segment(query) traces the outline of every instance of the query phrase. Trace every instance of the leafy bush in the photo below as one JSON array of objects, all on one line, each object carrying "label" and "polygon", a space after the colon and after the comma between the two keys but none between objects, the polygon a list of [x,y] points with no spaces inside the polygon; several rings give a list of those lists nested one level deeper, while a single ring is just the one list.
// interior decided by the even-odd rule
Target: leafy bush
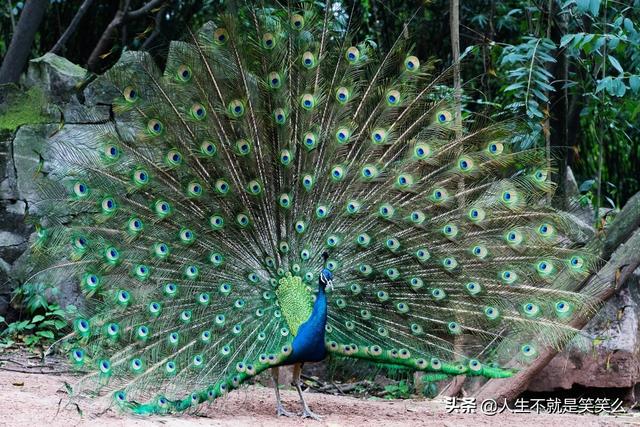
[{"label": "leafy bush", "polygon": [[66,315],[76,308],[69,305],[65,310],[55,303],[50,303],[47,296],[56,294],[57,289],[42,283],[20,285],[13,293],[13,300],[22,310],[20,319],[11,323],[7,323],[4,317],[0,316],[0,323],[7,327],[0,334],[0,349],[20,344],[24,345],[32,351],[49,345],[62,335],[67,326]]}]

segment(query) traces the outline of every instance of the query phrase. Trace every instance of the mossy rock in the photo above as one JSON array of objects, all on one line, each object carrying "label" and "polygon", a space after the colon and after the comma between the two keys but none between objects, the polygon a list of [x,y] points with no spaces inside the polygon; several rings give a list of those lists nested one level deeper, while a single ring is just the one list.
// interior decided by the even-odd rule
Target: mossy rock
[{"label": "mossy rock", "polygon": [[44,123],[50,121],[50,116],[46,113],[47,97],[39,86],[35,86],[26,91],[13,91],[7,94],[7,98],[5,103],[0,109],[0,131],[14,131],[24,124],[33,124]]}]

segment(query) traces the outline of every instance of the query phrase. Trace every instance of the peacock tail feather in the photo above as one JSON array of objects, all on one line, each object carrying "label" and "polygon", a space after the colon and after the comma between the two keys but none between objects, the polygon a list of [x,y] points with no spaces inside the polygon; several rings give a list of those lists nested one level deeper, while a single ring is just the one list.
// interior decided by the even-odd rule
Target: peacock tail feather
[{"label": "peacock tail feather", "polygon": [[369,43],[358,43],[336,21],[331,7],[298,1],[292,6],[242,7],[220,16],[182,41],[171,44],[164,73],[144,52],[127,52],[102,79],[112,85],[114,122],[62,129],[49,139],[50,166],[41,188],[47,199],[33,251],[34,280],[77,278],[88,304],[73,322],[71,361],[89,372],[76,389],[112,396],[118,404],[139,413],[177,412],[222,395],[267,368],[287,363],[297,331],[311,317],[321,266],[333,272],[335,289],[327,289],[326,351],[334,355],[422,371],[437,379],[459,374],[504,377],[511,375],[514,360],[531,361],[544,346],[559,346],[577,333],[569,322],[593,309],[592,296],[576,292],[598,260],[568,214],[554,210],[546,202],[555,189],[544,150],[515,151],[513,141],[520,131],[517,122],[459,124],[446,74],[432,75],[433,64],[420,62],[402,37],[382,57]]}]

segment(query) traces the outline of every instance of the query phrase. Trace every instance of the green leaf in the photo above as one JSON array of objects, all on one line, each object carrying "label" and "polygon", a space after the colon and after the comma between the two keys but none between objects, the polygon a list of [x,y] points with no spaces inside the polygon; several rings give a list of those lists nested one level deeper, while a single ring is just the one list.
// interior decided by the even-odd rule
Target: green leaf
[{"label": "green leaf", "polygon": [[596,39],[596,41],[593,47],[593,51],[598,51],[603,46],[606,41],[606,37],[601,36]]},{"label": "green leaf", "polygon": [[614,57],[610,55],[608,55],[608,57],[609,61],[614,68],[621,74],[625,73],[621,65],[618,60]]},{"label": "green leaf", "polygon": [[633,93],[636,94],[640,91],[640,76],[636,75],[633,75],[629,77],[629,85]]},{"label": "green leaf", "polygon": [[600,0],[590,0],[589,3],[589,10],[591,14],[593,17],[597,17],[599,14],[600,4]]},{"label": "green leaf", "polygon": [[45,317],[41,315],[35,315],[31,321],[34,323],[36,323],[40,322],[45,319]]},{"label": "green leaf", "polygon": [[598,93],[607,88],[610,86],[612,78],[609,76],[599,80],[596,87],[595,93]]},{"label": "green leaf", "polygon": [[45,338],[54,339],[54,334],[53,332],[48,330],[43,330],[45,331],[37,331],[36,334],[37,335]]},{"label": "green leaf", "polygon": [[25,328],[28,324],[29,326],[29,320],[23,320],[25,321],[20,321],[20,322],[16,324],[16,329],[20,330]]},{"label": "green leaf", "polygon": [[632,33],[634,32],[634,25],[632,20],[628,18],[624,18],[624,27],[627,32]]},{"label": "green leaf", "polygon": [[5,320],[5,317],[1,316],[0,317],[0,322],[5,322],[6,324]]},{"label": "green leaf", "polygon": [[586,13],[589,10],[590,6],[590,0],[576,0],[576,5],[578,12],[582,13]]},{"label": "green leaf", "polygon": [[626,91],[626,86],[623,81],[622,78],[618,78],[617,80],[616,78],[616,96],[621,97],[623,97],[625,95]]},{"label": "green leaf", "polygon": [[575,36],[575,34],[565,34],[561,39],[560,46],[561,48],[568,44]]},{"label": "green leaf", "polygon": [[521,82],[517,82],[510,85],[503,89],[504,92],[514,91],[515,90],[520,89],[523,87],[523,83]]},{"label": "green leaf", "polygon": [[583,181],[579,187],[579,191],[582,192],[586,192],[590,190],[594,185],[595,184],[595,180],[591,179],[589,180]]}]

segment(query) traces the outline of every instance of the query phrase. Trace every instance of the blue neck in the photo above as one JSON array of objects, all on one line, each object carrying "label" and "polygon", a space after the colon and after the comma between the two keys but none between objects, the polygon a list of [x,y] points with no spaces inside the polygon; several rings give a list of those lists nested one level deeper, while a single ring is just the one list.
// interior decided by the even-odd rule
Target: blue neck
[{"label": "blue neck", "polygon": [[307,321],[301,325],[295,338],[292,344],[292,352],[286,362],[287,364],[303,362],[313,362],[323,360],[326,356],[325,339],[325,328],[327,317],[327,301],[324,287],[320,286],[314,306],[311,315]]}]

